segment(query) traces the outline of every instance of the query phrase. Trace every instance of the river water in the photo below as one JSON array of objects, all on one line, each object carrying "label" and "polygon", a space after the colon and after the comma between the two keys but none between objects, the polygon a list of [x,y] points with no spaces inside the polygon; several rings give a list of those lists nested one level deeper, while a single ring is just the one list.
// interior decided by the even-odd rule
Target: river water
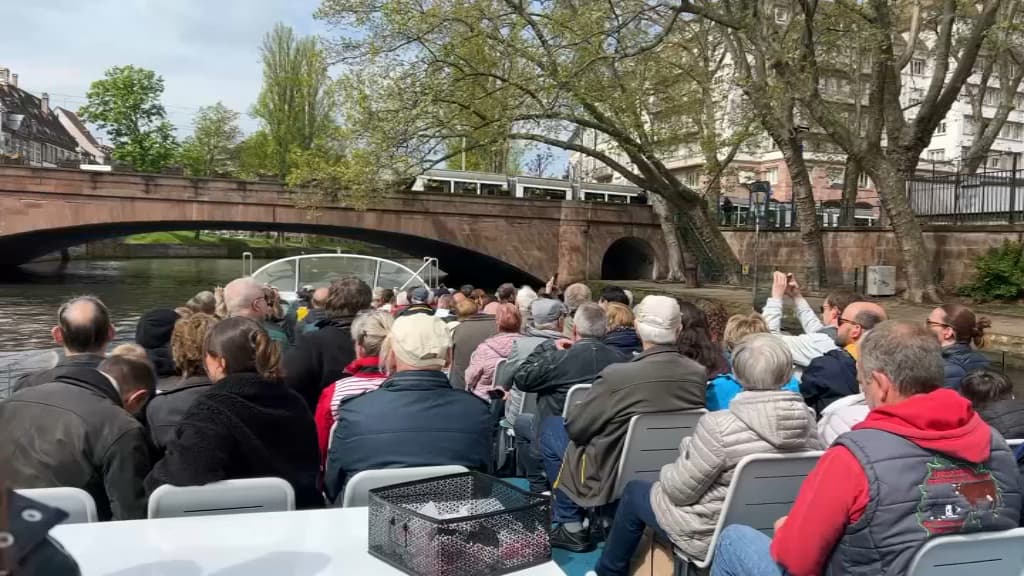
[{"label": "river water", "polygon": [[[52,360],[51,350],[56,347],[49,333],[56,321],[56,313],[61,303],[72,296],[86,294],[99,296],[110,309],[117,331],[118,341],[132,341],[138,317],[147,310],[158,307],[174,307],[182,305],[197,292],[225,284],[241,275],[242,265],[239,259],[135,259],[106,261],[73,261],[62,267],[55,263],[36,264],[24,267],[0,277],[0,399],[4,396],[9,382],[25,372],[34,370]],[[255,261],[255,268],[260,266],[265,262]]]}]

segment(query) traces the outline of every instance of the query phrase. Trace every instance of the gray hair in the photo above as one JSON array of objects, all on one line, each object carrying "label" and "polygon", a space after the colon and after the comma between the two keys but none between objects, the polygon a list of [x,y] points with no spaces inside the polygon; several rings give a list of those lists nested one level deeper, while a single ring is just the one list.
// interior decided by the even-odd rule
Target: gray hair
[{"label": "gray hair", "polygon": [[521,311],[529,311],[532,303],[538,299],[537,293],[528,285],[523,285],[518,291],[515,299],[515,303]]},{"label": "gray hair", "polygon": [[584,304],[592,301],[592,294],[591,290],[586,284],[580,283],[574,283],[567,287],[564,292],[564,301],[568,309],[573,312]]},{"label": "gray hair", "polygon": [[264,296],[263,286],[258,282],[250,277],[244,277],[233,280],[224,287],[224,302],[228,316],[248,315],[254,301]]},{"label": "gray hair", "polygon": [[793,360],[789,349],[781,339],[771,334],[758,333],[750,335],[740,340],[733,352],[733,370],[736,378],[745,390],[778,390],[793,377]]},{"label": "gray hair", "polygon": [[607,332],[607,316],[605,311],[598,304],[592,303],[585,303],[578,308],[574,316],[574,328],[578,336],[582,338],[586,338],[603,339]]},{"label": "gray hair", "polygon": [[898,393],[904,397],[935,391],[944,380],[944,365],[938,340],[925,326],[905,321],[890,320],[879,324],[862,338],[859,345],[858,375],[863,380],[875,372],[885,373],[893,383]]}]

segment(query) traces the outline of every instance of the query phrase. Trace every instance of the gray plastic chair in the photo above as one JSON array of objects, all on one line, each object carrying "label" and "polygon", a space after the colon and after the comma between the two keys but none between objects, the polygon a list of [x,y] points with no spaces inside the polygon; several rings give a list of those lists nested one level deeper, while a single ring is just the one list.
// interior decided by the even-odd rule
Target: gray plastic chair
[{"label": "gray plastic chair", "polygon": [[562,412],[563,419],[567,419],[570,409],[586,399],[592,387],[591,383],[586,383],[584,384],[578,384],[574,385],[568,390]]},{"label": "gray plastic chair", "polygon": [[908,572],[908,576],[959,576],[973,573],[988,576],[1021,576],[1024,572],[1024,527],[1011,530],[958,535],[939,536],[928,540],[916,555]]},{"label": "gray plastic chair", "polygon": [[288,481],[279,478],[262,478],[226,480],[200,486],[180,487],[166,484],[159,487],[150,495],[148,506],[148,515],[149,519],[162,518],[249,513],[291,511],[295,509],[295,497],[293,488]]},{"label": "gray plastic chair", "polygon": [[435,466],[368,470],[360,472],[351,477],[346,484],[342,500],[341,507],[364,507],[369,505],[369,491],[376,488],[406,482],[431,478],[447,475],[464,473],[469,471],[466,467],[458,465]]},{"label": "gray plastic chair", "polygon": [[89,493],[82,489],[71,487],[53,487],[51,488],[19,489],[15,491],[21,495],[51,507],[65,511],[69,516],[61,524],[89,523],[98,521],[98,516],[94,500]]},{"label": "gray plastic chair", "polygon": [[616,500],[620,497],[625,486],[631,480],[657,480],[661,469],[664,465],[674,461],[678,456],[682,440],[692,434],[700,418],[708,412],[704,409],[688,411],[641,414],[635,415],[631,418],[625,439],[616,477],[614,496]]},{"label": "gray plastic chair", "polygon": [[692,561],[684,556],[676,548],[676,554],[684,563],[684,575],[692,565],[702,570],[711,564],[717,540],[722,530],[728,525],[739,524],[750,526],[770,536],[774,535],[774,524],[777,519],[787,515],[799,491],[803,481],[820,459],[822,450],[781,454],[757,454],[744,457],[736,468],[717,524],[711,539],[707,557],[702,561]]}]

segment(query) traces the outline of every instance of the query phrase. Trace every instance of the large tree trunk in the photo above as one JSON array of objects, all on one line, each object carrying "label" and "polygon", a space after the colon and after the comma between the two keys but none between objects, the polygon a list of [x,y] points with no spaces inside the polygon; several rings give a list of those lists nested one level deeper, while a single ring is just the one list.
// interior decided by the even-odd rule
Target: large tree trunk
[{"label": "large tree trunk", "polygon": [[793,198],[796,206],[796,216],[799,229],[804,265],[805,285],[815,291],[828,284],[821,228],[814,200],[810,175],[803,157],[800,140],[794,136],[777,143],[782,153],[790,174]]},{"label": "large tree trunk", "polygon": [[842,226],[855,226],[856,201],[858,196],[859,184],[861,169],[855,160],[851,157],[847,156],[845,166],[839,224]]},{"label": "large tree trunk", "polygon": [[713,170],[709,170],[706,163],[704,172],[707,184],[706,184],[704,197],[707,204],[709,219],[717,224],[721,224],[721,219],[719,207],[722,187],[721,182],[721,178],[719,177],[720,171],[717,167],[713,167]]},{"label": "large tree trunk", "polygon": [[667,250],[668,269],[666,279],[672,281],[683,281],[685,277],[685,260],[679,232],[674,213],[669,207],[667,203],[659,194],[649,194],[652,206],[661,226]]},{"label": "large tree trunk", "polygon": [[906,179],[903,174],[888,162],[883,160],[878,163],[876,172],[871,175],[874,180],[882,205],[888,216],[897,244],[907,280],[907,291],[905,298],[913,302],[941,302],[941,292],[935,281],[931,259],[927,252],[921,228],[909,204],[906,193]]}]

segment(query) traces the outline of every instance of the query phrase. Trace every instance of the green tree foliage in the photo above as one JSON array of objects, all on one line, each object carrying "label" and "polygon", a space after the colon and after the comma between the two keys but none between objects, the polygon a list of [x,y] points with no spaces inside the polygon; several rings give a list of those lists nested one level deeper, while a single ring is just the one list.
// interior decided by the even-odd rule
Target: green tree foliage
[{"label": "green tree foliage", "polygon": [[[593,157],[631,182],[666,200],[665,223],[680,218],[695,248],[730,281],[738,276],[738,260],[710,217],[702,195],[684,185],[664,160],[676,153],[682,119],[658,111],[672,108],[689,95],[672,88],[680,79],[678,70],[666,65],[663,45],[688,25],[680,6],[643,0],[617,0],[613,2],[521,2],[514,0],[441,0],[425,3],[415,0],[323,0],[318,13],[337,33],[330,43],[335,58],[347,67],[342,82],[347,107],[345,116],[355,138],[373,141],[366,153],[383,152],[375,163],[397,174],[439,164],[461,155],[464,140],[469,149],[485,148],[509,140],[545,144]],[[594,131],[616,151],[588,144],[591,140],[574,137],[585,130]],[[671,264],[679,264],[683,256],[677,252]]]},{"label": "green tree foliage", "polygon": [[242,135],[238,122],[239,114],[219,102],[214,105],[201,108],[193,121],[194,133],[182,143],[179,159],[188,174],[197,177],[232,176],[237,173],[237,165],[238,145]]},{"label": "green tree foliage", "polygon": [[166,117],[165,110],[160,100],[164,90],[164,80],[154,72],[129,65],[107,69],[103,79],[93,82],[87,93],[87,103],[77,112],[83,119],[94,124],[107,133],[114,147],[113,158],[131,165],[137,170],[145,172],[159,172],[174,160],[177,148],[173,127]]},{"label": "green tree foliage", "polygon": [[237,148],[238,164],[238,177],[249,179],[255,179],[261,177],[278,176],[278,167],[271,138],[267,131],[261,129],[250,135],[240,142]]},{"label": "green tree foliage", "polygon": [[977,259],[975,277],[971,283],[959,288],[959,293],[982,301],[993,300],[1015,300],[1024,295],[1024,245],[1018,242],[1005,241],[1002,246],[991,248],[987,254]]},{"label": "green tree foliage", "polygon": [[252,113],[260,120],[269,140],[274,161],[273,168],[276,174],[285,177],[291,168],[290,159],[294,151],[309,151],[318,140],[331,133],[335,126],[335,97],[328,71],[328,65],[319,42],[315,37],[298,38],[290,27],[278,24],[264,39],[260,49],[263,66],[263,86]]}]

